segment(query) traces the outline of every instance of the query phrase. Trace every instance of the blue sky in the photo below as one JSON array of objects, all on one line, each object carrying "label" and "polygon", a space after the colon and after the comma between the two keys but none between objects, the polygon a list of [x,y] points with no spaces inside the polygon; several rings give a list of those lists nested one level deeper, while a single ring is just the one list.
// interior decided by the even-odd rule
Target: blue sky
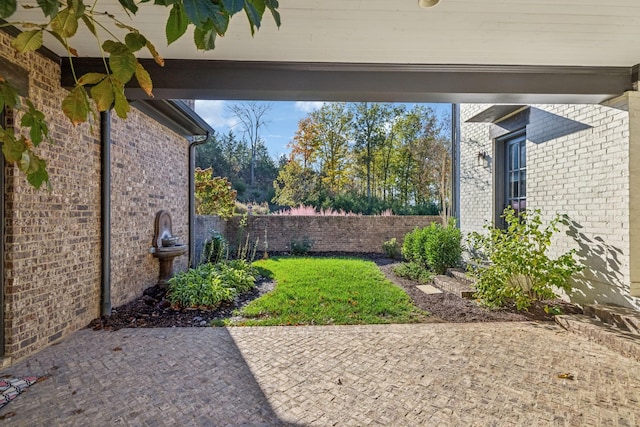
[{"label": "blue sky", "polygon": [[[321,107],[324,102],[278,101],[271,101],[265,102],[259,101],[270,105],[271,107],[266,119],[268,123],[261,133],[261,137],[265,140],[266,145],[271,155],[275,158],[288,153],[287,145],[294,135],[297,128],[298,121],[312,111]],[[228,105],[237,101],[203,100],[197,100],[195,107],[197,113],[216,131],[224,134],[233,129],[238,136],[243,135],[232,115],[228,111]],[[439,115],[450,114],[451,108],[450,104],[424,104],[431,107]],[[407,103],[410,109],[414,104]]]}]

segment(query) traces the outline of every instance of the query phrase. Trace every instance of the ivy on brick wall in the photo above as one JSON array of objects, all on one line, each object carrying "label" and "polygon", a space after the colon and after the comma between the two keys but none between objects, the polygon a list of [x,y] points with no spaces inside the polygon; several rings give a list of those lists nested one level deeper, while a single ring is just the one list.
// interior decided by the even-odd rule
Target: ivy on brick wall
[{"label": "ivy on brick wall", "polygon": [[[113,109],[119,117],[125,119],[131,107],[125,96],[125,85],[135,77],[138,84],[149,96],[153,96],[153,84],[149,74],[140,63],[137,56],[142,51],[148,51],[159,66],[164,66],[164,61],[153,44],[137,29],[116,18],[113,13],[98,11],[99,0],[92,0],[88,6],[81,0],[37,0],[36,4],[26,3],[21,7],[41,9],[45,22],[11,22],[10,18],[16,13],[19,4],[18,0],[1,0],[0,5],[0,18],[8,21],[2,26],[15,26],[23,31],[12,42],[13,49],[22,54],[34,51],[42,47],[44,33],[48,34],[64,46],[70,57],[81,55],[73,46],[73,40],[83,26],[94,36],[103,55],[104,70],[74,77],[76,85],[62,102],[61,109],[74,125],[85,122],[100,112]],[[243,11],[248,19],[252,35],[259,29],[265,11],[269,9],[277,26],[281,26],[278,0],[154,0],[154,6],[171,8],[165,27],[167,43],[171,44],[183,36],[189,27],[193,27],[194,45],[201,50],[214,50],[216,37],[225,34],[232,16]],[[20,126],[25,129],[25,133],[18,134],[12,129],[1,129],[0,136],[6,160],[17,165],[34,187],[39,188],[44,184],[50,188],[45,161],[36,154],[35,149],[42,141],[49,139],[45,117],[28,98],[21,99],[16,88],[8,78],[0,73],[0,109],[11,108],[21,113]],[[138,13],[138,3],[147,3],[151,0],[119,0],[121,8],[129,15]]]}]

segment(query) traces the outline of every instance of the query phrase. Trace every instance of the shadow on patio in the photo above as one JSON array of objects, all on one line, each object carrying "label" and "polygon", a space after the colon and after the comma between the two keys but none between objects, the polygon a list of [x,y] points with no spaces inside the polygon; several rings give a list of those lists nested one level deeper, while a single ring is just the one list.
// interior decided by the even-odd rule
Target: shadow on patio
[{"label": "shadow on patio", "polygon": [[2,372],[17,376],[49,374],[50,378],[33,386],[0,411],[0,418],[9,414],[12,425],[25,426],[81,426],[104,425],[193,426],[294,425],[278,419],[226,328],[184,328],[178,333],[173,329],[124,329],[114,332],[83,330]]}]

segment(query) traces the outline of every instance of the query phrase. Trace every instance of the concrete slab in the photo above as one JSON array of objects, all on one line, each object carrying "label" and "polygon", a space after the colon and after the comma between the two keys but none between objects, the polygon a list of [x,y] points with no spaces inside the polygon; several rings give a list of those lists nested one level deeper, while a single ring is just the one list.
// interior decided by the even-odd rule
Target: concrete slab
[{"label": "concrete slab", "polygon": [[431,285],[417,285],[417,288],[423,292],[427,294],[438,294],[443,292],[439,289]]}]

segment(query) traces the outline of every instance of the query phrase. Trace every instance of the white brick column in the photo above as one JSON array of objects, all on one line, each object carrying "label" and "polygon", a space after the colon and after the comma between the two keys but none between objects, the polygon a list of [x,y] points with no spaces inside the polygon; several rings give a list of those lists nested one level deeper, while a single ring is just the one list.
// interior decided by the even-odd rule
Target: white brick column
[{"label": "white brick column", "polygon": [[629,124],[629,235],[629,262],[631,287],[630,291],[632,296],[640,296],[640,93],[636,92],[628,92]]}]

